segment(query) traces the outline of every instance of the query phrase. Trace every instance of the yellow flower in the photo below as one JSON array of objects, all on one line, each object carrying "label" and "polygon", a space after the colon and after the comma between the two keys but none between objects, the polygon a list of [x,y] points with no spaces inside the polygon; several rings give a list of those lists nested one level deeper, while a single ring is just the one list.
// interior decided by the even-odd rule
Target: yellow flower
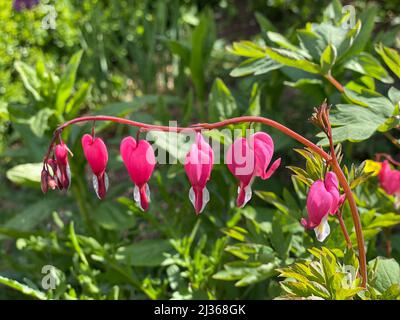
[{"label": "yellow flower", "polygon": [[373,177],[374,176],[378,175],[381,169],[381,164],[382,163],[371,160],[366,160],[366,163],[364,168],[364,172],[367,173],[372,173]]}]

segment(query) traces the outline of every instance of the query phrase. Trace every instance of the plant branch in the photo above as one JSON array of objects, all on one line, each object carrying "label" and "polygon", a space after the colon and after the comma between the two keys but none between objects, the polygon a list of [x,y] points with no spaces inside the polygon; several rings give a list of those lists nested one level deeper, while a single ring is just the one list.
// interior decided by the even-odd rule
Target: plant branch
[{"label": "plant branch", "polygon": [[326,74],[324,77],[341,93],[344,93],[345,90],[343,86],[330,74]]},{"label": "plant branch", "polygon": [[343,206],[340,208],[337,214],[340,226],[343,234],[346,241],[346,242],[348,249],[352,249],[353,248],[351,240],[349,235],[345,224],[343,218],[342,214]]},{"label": "plant branch", "polygon": [[398,148],[400,148],[400,144],[399,142],[393,135],[388,132],[384,132],[384,136],[394,145]]},{"label": "plant branch", "polygon": [[304,145],[325,159],[326,163],[331,165],[338,178],[340,184],[344,191],[349,202],[356,233],[358,245],[361,275],[363,287],[366,287],[367,278],[365,250],[361,224],[358,213],[357,206],[350,187],[348,184],[345,176],[339,165],[334,152],[330,155],[321,148],[301,135],[297,133],[285,126],[273,120],[267,118],[255,116],[246,116],[228,119],[223,121],[212,123],[200,123],[187,128],[175,127],[152,125],[134,121],[127,119],[109,116],[87,116],[74,119],[59,126],[55,131],[47,153],[43,161],[46,162],[51,153],[54,144],[56,140],[61,134],[63,129],[73,124],[91,121],[110,121],[140,128],[145,131],[186,132],[216,129],[233,124],[248,122],[261,123],[276,129],[296,140]]}]

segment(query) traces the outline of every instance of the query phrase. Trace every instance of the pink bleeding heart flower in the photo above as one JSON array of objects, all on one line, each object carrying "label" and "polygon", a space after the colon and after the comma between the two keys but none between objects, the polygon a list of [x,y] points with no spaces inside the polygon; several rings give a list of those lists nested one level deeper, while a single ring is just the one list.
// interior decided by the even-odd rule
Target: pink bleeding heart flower
[{"label": "pink bleeding heart flower", "polygon": [[387,194],[392,195],[394,194],[399,195],[400,193],[400,171],[393,169],[392,170],[389,163],[386,159],[382,164],[381,169],[378,176],[381,187],[384,189]]},{"label": "pink bleeding heart flower", "polygon": [[56,145],[54,153],[55,155],[55,162],[56,166],[53,165],[56,170],[55,174],[58,180],[58,185],[59,189],[68,189],[70,185],[71,181],[71,174],[70,167],[68,161],[68,152],[70,152],[68,148],[64,143],[64,142],[59,143],[61,144]]},{"label": "pink bleeding heart flower", "polygon": [[240,181],[239,185],[237,201],[236,202],[238,207],[243,207],[252,197],[251,185],[255,177],[260,177],[264,180],[269,179],[279,166],[281,162],[280,158],[273,162],[267,171],[267,169],[271,161],[274,151],[274,144],[272,138],[267,134],[263,132],[259,132],[252,135],[247,139],[243,138],[239,138],[235,140],[228,150],[226,159],[228,168],[235,177]]},{"label": "pink bleeding heart flower", "polygon": [[106,172],[105,172],[108,160],[108,154],[106,146],[104,142],[101,138],[94,138],[92,135],[86,134],[82,137],[82,147],[86,158],[92,170],[93,174],[93,185],[96,193],[99,199],[104,199],[109,185],[108,177]]},{"label": "pink bleeding heart flower", "polygon": [[325,181],[319,180],[315,181],[311,186],[307,198],[307,204],[306,204],[309,220],[301,219],[301,224],[308,229],[314,229],[317,239],[322,243],[330,233],[330,228],[328,222],[328,218],[329,214],[333,215],[337,213],[340,207],[343,203],[345,199],[344,195],[340,196],[338,180],[335,173],[331,172],[328,172],[325,177]]},{"label": "pink bleeding heart flower", "polygon": [[148,209],[150,198],[150,191],[147,183],[151,176],[156,162],[153,147],[145,140],[140,140],[137,142],[133,137],[125,137],[120,144],[120,152],[124,163],[132,181],[135,183],[134,192],[134,200],[144,212]]},{"label": "pink bleeding heart flower", "polygon": [[188,178],[192,186],[189,192],[189,197],[195,209],[196,214],[200,214],[204,209],[210,198],[209,193],[206,187],[206,184],[210,177],[214,161],[214,154],[211,147],[204,139],[201,133],[196,133],[196,142],[191,146],[190,150],[186,156],[184,167]]}]

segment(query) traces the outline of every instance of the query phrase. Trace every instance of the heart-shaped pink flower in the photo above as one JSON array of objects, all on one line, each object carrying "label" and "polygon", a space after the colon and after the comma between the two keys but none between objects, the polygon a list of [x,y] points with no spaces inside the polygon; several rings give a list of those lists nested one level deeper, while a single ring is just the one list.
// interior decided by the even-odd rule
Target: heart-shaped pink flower
[{"label": "heart-shaped pink flower", "polygon": [[196,133],[196,142],[191,146],[190,150],[186,156],[184,167],[188,178],[192,186],[189,192],[189,197],[195,209],[196,214],[200,214],[204,209],[210,198],[209,193],[206,187],[206,184],[210,177],[213,166],[214,158],[214,154],[211,147],[204,139],[201,133]]},{"label": "heart-shaped pink flower", "polygon": [[133,137],[125,137],[120,144],[120,151],[122,159],[129,174],[131,179],[135,185],[134,190],[134,200],[144,212],[148,209],[150,198],[150,191],[147,183],[153,172],[156,162],[153,147],[145,140],[140,140],[137,142]]},{"label": "heart-shaped pink flower", "polygon": [[97,196],[101,199],[105,198],[109,183],[107,174],[105,172],[108,160],[108,154],[106,146],[102,139],[97,137],[95,139],[92,135],[86,134],[82,138],[82,147],[86,158],[92,170],[93,174],[93,185]]},{"label": "heart-shaped pink flower", "polygon": [[337,213],[340,207],[343,203],[345,199],[344,195],[340,196],[338,181],[335,172],[327,172],[325,176],[325,180],[316,180],[311,186],[307,198],[307,204],[306,204],[309,220],[302,218],[301,223],[305,228],[314,230],[319,241],[323,242],[330,233],[330,228],[328,222],[328,218],[329,214],[333,215]]},{"label": "heart-shaped pink flower", "polygon": [[228,149],[226,159],[228,168],[231,172],[239,181],[238,197],[236,202],[238,207],[243,207],[251,198],[252,194],[251,185],[255,177],[260,177],[265,180],[271,177],[271,176],[280,165],[281,159],[278,159],[267,169],[271,161],[274,151],[274,144],[272,138],[267,134],[263,132],[259,132],[250,136],[248,139],[244,138],[237,138]]}]

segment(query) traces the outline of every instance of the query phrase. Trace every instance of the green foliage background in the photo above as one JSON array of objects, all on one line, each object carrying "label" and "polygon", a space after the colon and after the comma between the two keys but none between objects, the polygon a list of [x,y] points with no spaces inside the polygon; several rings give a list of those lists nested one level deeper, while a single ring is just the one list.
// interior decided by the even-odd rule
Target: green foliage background
[{"label": "green foliage background", "polygon": [[[400,143],[398,138],[400,58],[399,48],[400,12],[396,0],[376,3],[365,1],[344,1],[356,9],[356,26],[347,30],[341,25],[346,18],[339,1],[291,0],[252,1],[136,0],[107,1],[99,0],[43,0],[33,10],[13,11],[11,0],[0,1],[0,298],[7,299],[295,299],[305,298],[340,299],[400,299],[400,216],[396,199],[379,188],[376,177],[364,172],[364,161],[383,151],[397,157]],[[132,202],[132,187],[119,155],[119,144],[124,135],[136,135],[136,130],[118,125],[97,124],[96,133],[104,138],[109,149],[110,190],[105,201],[99,202],[93,192],[79,137],[90,130],[90,124],[72,127],[62,134],[75,157],[71,158],[72,186],[68,192],[51,192],[44,196],[40,190],[40,163],[56,126],[79,115],[92,114],[114,115],[148,123],[163,124],[176,119],[182,126],[205,121],[211,122],[242,115],[261,115],[281,122],[310,139],[325,144],[324,137],[308,120],[314,110],[325,98],[331,103],[334,140],[341,143],[342,162],[356,197],[366,238],[369,275],[368,291],[360,289],[356,251],[347,250],[337,219],[330,218],[332,233],[323,244],[317,242],[312,232],[305,231],[298,221],[306,215],[305,202],[308,186],[324,172],[322,160],[288,138],[268,128],[256,127],[273,135],[277,154],[283,159],[282,166],[269,181],[255,181],[253,200],[243,209],[235,208],[236,182],[224,165],[215,165],[209,185],[211,200],[203,214],[196,217],[187,195],[189,187],[182,165],[158,165],[150,183],[152,202],[149,212],[143,213]],[[46,265],[55,266],[56,289],[46,291],[42,284]],[[47,6],[53,6],[57,12],[56,29],[43,29],[42,22],[48,11]],[[344,206],[343,215],[352,240],[356,243],[349,207]],[[346,88],[342,94],[326,79],[332,75]],[[156,142],[158,148],[168,148],[162,134]],[[171,156],[184,154],[167,149]]]}]

